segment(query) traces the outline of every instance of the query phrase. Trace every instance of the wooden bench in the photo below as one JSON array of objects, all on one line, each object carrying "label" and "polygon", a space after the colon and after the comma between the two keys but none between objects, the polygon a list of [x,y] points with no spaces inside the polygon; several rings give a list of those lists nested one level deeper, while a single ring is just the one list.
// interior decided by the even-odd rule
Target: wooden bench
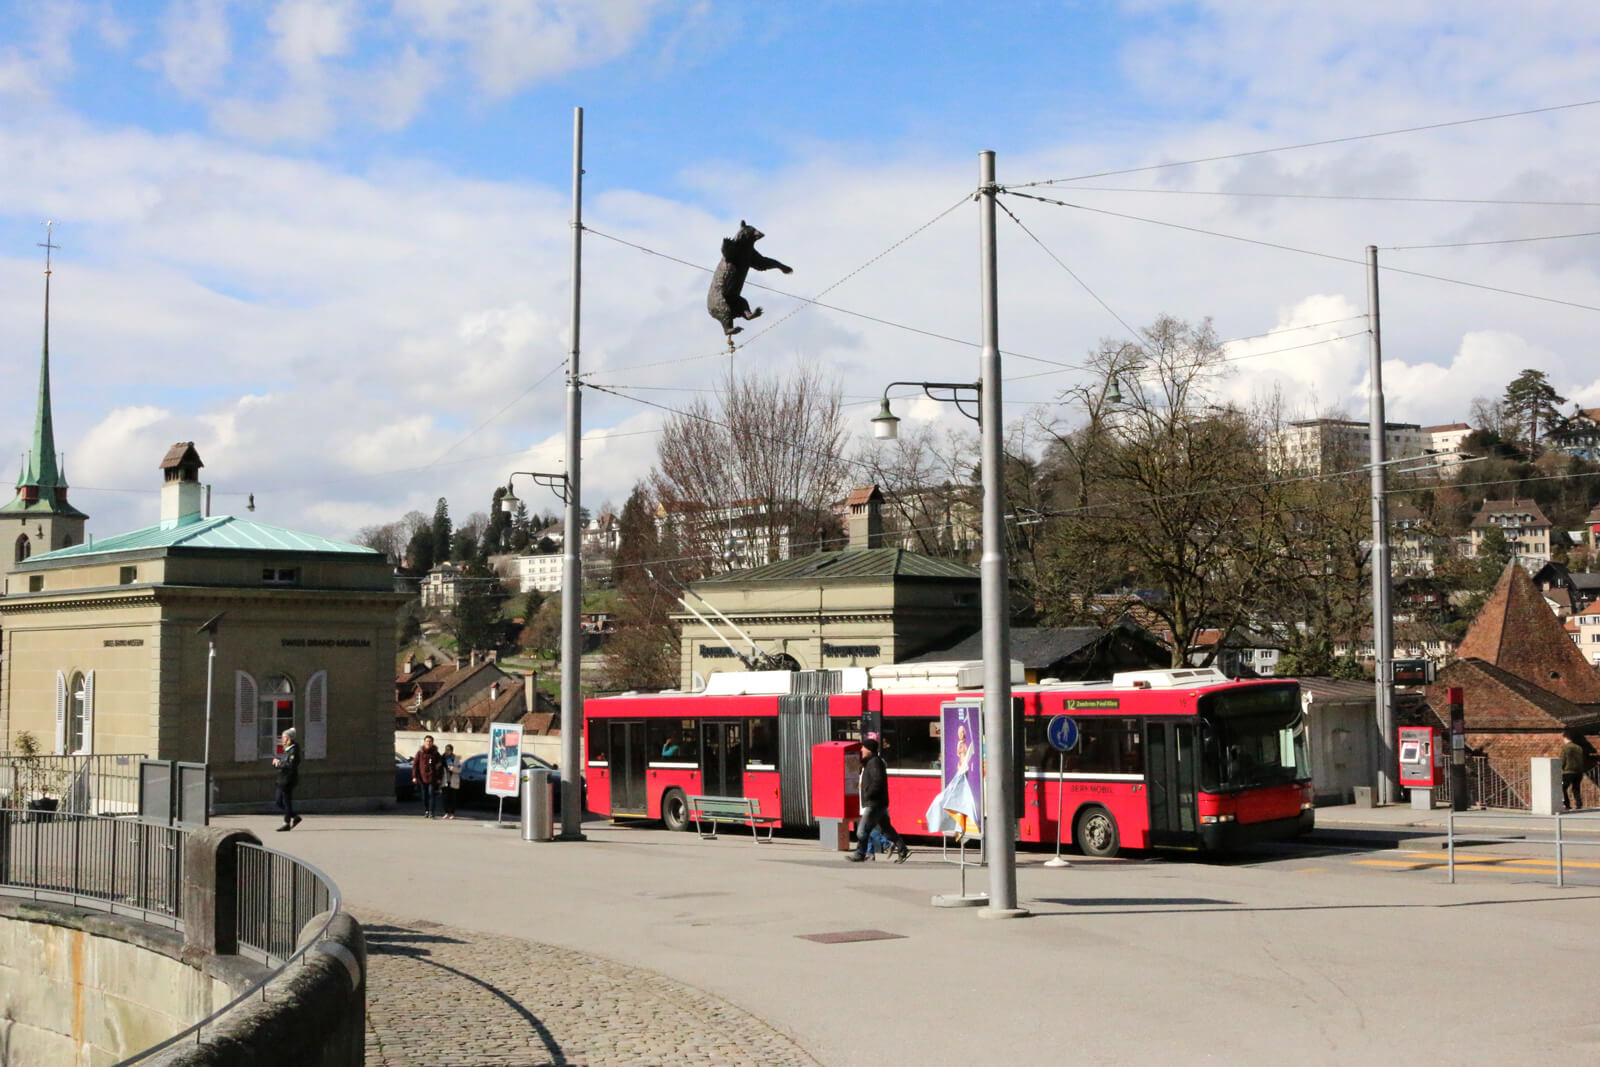
[{"label": "wooden bench", "polygon": [[[751,827],[755,843],[771,842],[777,827],[781,825],[781,818],[761,814],[759,800],[755,798],[708,796],[688,796],[689,818],[695,822],[696,830],[702,839],[716,839],[719,821],[740,822]],[[709,834],[702,827],[702,822],[710,824]],[[760,832],[763,828],[767,831],[764,840]]]}]

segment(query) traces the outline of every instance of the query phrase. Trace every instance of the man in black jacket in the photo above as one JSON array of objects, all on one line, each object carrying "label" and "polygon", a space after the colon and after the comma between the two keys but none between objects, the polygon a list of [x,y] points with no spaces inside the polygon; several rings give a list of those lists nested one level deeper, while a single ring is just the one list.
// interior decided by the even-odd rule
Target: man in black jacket
[{"label": "man in black jacket", "polygon": [[296,731],[291,727],[281,735],[282,753],[272,762],[277,769],[275,804],[284,812],[284,822],[278,831],[290,831],[303,820],[295,810],[293,794],[298,781],[298,770],[302,755],[296,740]]},{"label": "man in black jacket", "polygon": [[879,754],[880,743],[877,738],[868,737],[862,741],[862,766],[860,784],[861,815],[857,827],[857,844],[855,850],[846,857],[853,862],[865,861],[870,834],[876,828],[889,841],[895,862],[904,862],[910,853],[902,838],[891,824],[889,813],[889,798],[885,763]]}]

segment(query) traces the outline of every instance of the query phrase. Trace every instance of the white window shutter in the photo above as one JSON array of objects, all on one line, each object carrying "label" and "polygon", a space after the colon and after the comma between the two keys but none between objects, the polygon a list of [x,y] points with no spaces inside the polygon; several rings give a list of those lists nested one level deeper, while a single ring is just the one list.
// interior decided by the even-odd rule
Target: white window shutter
[{"label": "white window shutter", "polygon": [[257,760],[257,720],[259,695],[256,681],[248,672],[235,670],[235,761],[247,762]]},{"label": "white window shutter", "polygon": [[84,712],[82,745],[81,752],[86,754],[94,752],[94,688],[95,672],[91,669],[84,677]]},{"label": "white window shutter", "polygon": [[64,672],[57,670],[55,680],[55,734],[53,752],[58,755],[66,754],[68,701],[67,682]]},{"label": "white window shutter", "polygon": [[326,757],[327,717],[327,671],[316,671],[308,680],[305,691],[305,759],[321,759]]}]

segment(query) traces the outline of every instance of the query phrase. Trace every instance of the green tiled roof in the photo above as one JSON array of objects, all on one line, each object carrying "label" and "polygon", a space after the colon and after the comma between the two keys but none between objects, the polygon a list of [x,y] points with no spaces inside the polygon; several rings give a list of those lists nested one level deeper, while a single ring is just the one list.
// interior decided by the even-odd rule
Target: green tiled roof
[{"label": "green tiled roof", "polygon": [[216,516],[174,525],[158,525],[33,556],[24,564],[70,560],[111,553],[166,548],[214,549],[259,552],[334,553],[379,556],[375,550],[306,533],[230,516]]},{"label": "green tiled roof", "polygon": [[728,572],[700,579],[696,584],[778,581],[819,578],[939,578],[979,580],[980,576],[977,570],[963,563],[933,557],[902,549],[878,548],[824,552],[741,571]]}]

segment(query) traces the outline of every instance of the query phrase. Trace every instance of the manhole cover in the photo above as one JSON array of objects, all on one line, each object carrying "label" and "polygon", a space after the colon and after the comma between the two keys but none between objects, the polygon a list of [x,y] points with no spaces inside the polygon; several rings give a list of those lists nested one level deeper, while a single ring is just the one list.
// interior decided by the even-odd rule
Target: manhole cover
[{"label": "manhole cover", "polygon": [[865,929],[803,935],[796,935],[801,939],[827,944],[833,944],[903,938],[906,936],[875,929]]}]

